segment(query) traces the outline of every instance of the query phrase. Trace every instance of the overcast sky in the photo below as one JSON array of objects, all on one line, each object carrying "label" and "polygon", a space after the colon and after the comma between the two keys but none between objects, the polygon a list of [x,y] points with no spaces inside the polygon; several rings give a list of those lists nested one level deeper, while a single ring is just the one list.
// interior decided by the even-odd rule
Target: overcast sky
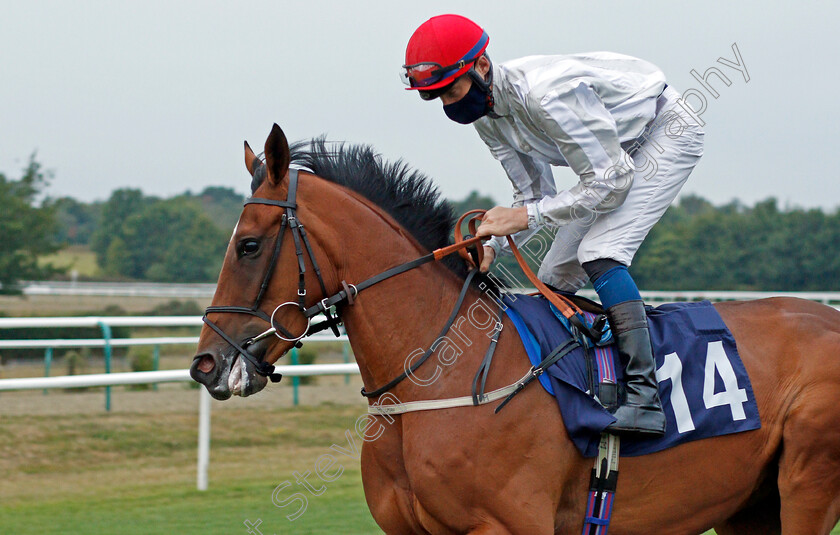
[{"label": "overcast sky", "polygon": [[[840,177],[837,170],[840,70],[838,66],[840,5],[832,2],[531,2],[523,0],[451,2],[341,1],[336,0],[223,2],[201,1],[0,1],[0,172],[15,178],[31,153],[56,175],[47,193],[54,196],[70,195],[83,200],[106,199],[116,187],[136,187],[148,194],[166,196],[219,184],[246,193],[249,179],[243,163],[242,140],[261,148],[274,121],[294,140],[326,133],[330,139],[373,144],[387,159],[403,158],[432,177],[447,197],[459,199],[475,188],[504,204],[510,203],[510,183],[471,127],[449,122],[437,102],[422,102],[414,92],[404,91],[398,77],[407,40],[418,25],[437,13],[456,12],[472,18],[490,34],[490,57],[496,62],[527,55],[611,50],[641,57],[658,65],[677,90],[702,89],[690,73],[717,66],[731,79],[730,87],[713,78],[719,98],[707,97],[705,155],[683,190],[722,204],[736,198],[750,204],[774,195],[784,207],[840,207]],[[721,57],[735,61],[732,44],[736,42],[751,79],[715,61]],[[576,179],[570,170],[556,170],[559,187],[570,187]]]}]

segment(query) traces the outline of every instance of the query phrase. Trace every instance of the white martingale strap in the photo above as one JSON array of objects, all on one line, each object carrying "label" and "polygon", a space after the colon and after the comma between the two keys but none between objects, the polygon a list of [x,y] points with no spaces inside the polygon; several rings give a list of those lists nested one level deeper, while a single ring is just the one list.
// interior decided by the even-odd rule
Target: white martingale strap
[{"label": "white martingale strap", "polygon": [[412,402],[389,404],[373,404],[368,406],[368,414],[377,415],[391,415],[426,410],[442,409],[459,407],[484,405],[508,396],[519,388],[533,373],[531,369],[521,379],[508,386],[477,396],[478,403],[474,403],[473,395],[435,400],[425,400]]}]

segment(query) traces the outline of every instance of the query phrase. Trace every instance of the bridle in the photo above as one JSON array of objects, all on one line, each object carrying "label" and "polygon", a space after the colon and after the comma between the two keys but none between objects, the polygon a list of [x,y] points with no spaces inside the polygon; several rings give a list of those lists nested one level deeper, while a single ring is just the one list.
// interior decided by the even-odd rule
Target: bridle
[{"label": "bridle", "polygon": [[[246,348],[256,342],[273,334],[282,340],[296,343],[296,347],[300,347],[302,338],[330,327],[336,336],[340,336],[338,328],[339,318],[330,314],[330,305],[314,311],[306,308],[305,301],[307,294],[305,283],[306,266],[304,259],[304,248],[309,258],[323,295],[327,294],[326,287],[303,225],[298,219],[296,213],[297,208],[296,199],[298,180],[298,169],[290,169],[288,195],[285,201],[254,197],[247,199],[244,204],[260,204],[283,208],[284,212],[281,216],[280,229],[276,238],[271,256],[257,296],[251,307],[237,306],[211,306],[206,308],[203,321],[246,359],[254,365],[257,373],[268,377],[274,382],[280,381],[280,375],[275,373],[273,366],[249,353]],[[259,308],[261,304],[271,280],[280,254],[287,227],[291,231],[299,270],[298,300],[285,302],[277,306],[270,316]],[[246,340],[240,345],[206,316],[211,313],[238,313],[256,316],[269,324],[270,328],[258,335]],[[279,309],[288,305],[297,306],[303,313],[307,321],[307,327],[301,335],[295,336],[282,326],[275,322],[274,317]],[[322,311],[327,319],[313,327],[311,323],[311,318]],[[262,166],[254,171],[255,176],[264,171]]]},{"label": "bridle", "polygon": [[[296,197],[299,178],[298,169],[290,169],[288,194],[285,201],[254,197],[247,199],[244,204],[263,204],[284,209],[272,254],[256,298],[251,307],[239,306],[208,306],[202,320],[243,357],[253,364],[257,373],[267,377],[273,382],[280,382],[282,375],[275,372],[275,367],[247,351],[248,347],[272,334],[301,348],[303,338],[329,328],[338,338],[341,319],[339,309],[332,316],[331,307],[345,303],[352,305],[360,292],[380,282],[433,261],[438,261],[457,251],[463,258],[470,260],[477,266],[481,264],[482,248],[477,246],[485,237],[462,236],[461,223],[467,216],[474,215],[469,221],[470,232],[475,235],[476,221],[485,210],[473,210],[461,216],[456,225],[455,243],[384,271],[355,285],[341,281],[342,289],[306,308],[306,298],[304,249],[308,256],[323,295],[328,295],[324,281],[307,236],[304,226],[297,217]],[[291,231],[298,265],[299,277],[297,302],[290,301],[279,304],[270,315],[259,308],[275,271],[287,227]],[[269,329],[239,344],[207,317],[211,313],[237,313],[255,316],[269,323]],[[520,256],[512,239],[508,237],[509,244],[523,269],[538,289],[569,319],[578,324],[580,309],[570,301],[550,291],[533,274]],[[295,336],[275,321],[274,317],[279,309],[288,305],[297,306],[307,321],[307,326],[302,334]],[[362,390],[364,397],[376,397],[391,389],[418,369],[433,354],[433,345],[406,370],[385,385],[370,392]],[[476,267],[466,277],[453,310],[441,332],[441,336],[449,331],[464,300],[471,282],[478,272]],[[315,325],[311,323],[312,317],[324,313],[325,320]],[[262,163],[253,173],[256,180],[260,173],[265,173],[265,167]],[[472,248],[472,258],[465,252],[466,248]]]}]

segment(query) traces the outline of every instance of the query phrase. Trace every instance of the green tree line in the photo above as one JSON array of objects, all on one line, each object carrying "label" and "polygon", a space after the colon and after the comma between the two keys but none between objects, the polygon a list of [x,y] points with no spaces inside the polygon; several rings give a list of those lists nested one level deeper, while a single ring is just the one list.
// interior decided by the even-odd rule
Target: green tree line
[{"label": "green tree line", "polygon": [[[229,236],[242,208],[243,196],[226,187],[209,187],[197,194],[188,192],[166,199],[144,195],[140,189],[116,189],[106,201],[86,203],[67,197],[53,199],[42,195],[50,177],[32,157],[19,178],[0,177],[0,292],[14,292],[16,281],[48,278],[60,275],[60,270],[37,259],[68,245],[89,247],[95,254],[101,276],[113,280],[141,280],[171,282],[213,282],[217,278]],[[840,212],[817,209],[781,208],[773,197],[749,207],[736,201],[718,207],[698,196],[688,195],[672,206],[649,234],[630,268],[641,289],[687,290],[839,291],[840,287],[840,258],[834,250],[840,242]],[[489,208],[496,204],[495,200],[474,190],[464,199],[450,202],[456,215],[474,208]]]},{"label": "green tree line", "polygon": [[840,214],[837,210],[827,213],[819,209],[780,209],[776,199],[770,198],[748,207],[736,201],[717,207],[698,196],[684,196],[677,204],[669,208],[662,220],[655,226],[641,247],[631,269],[640,287],[648,289],[681,290],[826,291],[840,291],[840,258],[836,252],[840,243]]},{"label": "green tree line", "polygon": [[101,277],[110,280],[140,280],[174,282],[211,282],[217,279],[230,232],[238,217],[244,197],[230,188],[208,187],[198,194],[186,193],[167,199],[144,195],[140,189],[117,189],[104,201],[85,203],[70,197],[50,198],[43,195],[51,177],[41,169],[33,156],[19,178],[15,179],[0,173],[0,293],[15,293],[19,291],[18,282],[24,280],[40,280],[60,276],[66,270],[38,260],[66,246],[84,246],[94,252]]},{"label": "green tree line", "polygon": [[[229,234],[222,226],[230,217],[213,218],[211,214],[218,211],[220,202],[231,210],[235,205],[237,214],[243,198],[231,190],[224,190],[224,196],[219,196],[219,188],[210,188],[198,196],[187,194],[168,199],[146,197],[138,189],[121,189],[114,191],[108,201],[101,206],[98,216],[99,223],[90,235],[90,247],[96,253],[97,263],[105,275],[140,280],[182,282],[202,282],[215,280],[220,269]],[[202,202],[210,197],[215,210],[206,211]]]}]

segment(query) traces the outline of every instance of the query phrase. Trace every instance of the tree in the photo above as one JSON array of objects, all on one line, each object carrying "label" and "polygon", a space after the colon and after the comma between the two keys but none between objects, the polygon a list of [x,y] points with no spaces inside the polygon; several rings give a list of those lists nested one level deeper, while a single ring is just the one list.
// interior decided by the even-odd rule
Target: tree
[{"label": "tree", "polygon": [[216,186],[208,186],[201,193],[194,195],[187,193],[183,194],[183,197],[199,202],[202,210],[205,213],[214,221],[216,225],[226,232],[230,232],[234,227],[242,211],[245,198],[240,194],[235,192],[232,188]]},{"label": "tree", "polygon": [[101,203],[86,204],[70,197],[62,197],[50,201],[55,210],[57,223],[55,239],[59,243],[69,245],[85,245],[90,243],[91,237],[98,224]]},{"label": "tree", "polygon": [[97,264],[107,272],[117,275],[108,268],[107,256],[113,240],[123,239],[122,228],[125,222],[132,216],[138,213],[146,206],[156,199],[145,197],[139,189],[123,188],[113,191],[110,198],[102,207],[97,227],[91,237],[91,248],[97,255]]},{"label": "tree", "polygon": [[450,200],[449,203],[452,205],[453,213],[458,217],[467,211],[474,209],[489,209],[496,206],[496,202],[491,197],[480,194],[477,190],[474,190],[469,193],[467,197],[460,201],[454,201]]},{"label": "tree", "polygon": [[40,279],[59,271],[51,265],[39,266],[37,257],[54,253],[58,248],[55,238],[56,224],[54,210],[49,203],[39,202],[38,197],[48,182],[48,175],[42,171],[33,154],[30,158],[21,178],[17,180],[10,179],[0,172],[0,293],[16,293],[20,291],[17,285],[18,281],[29,279]]},{"label": "tree", "polygon": [[150,202],[144,208],[127,218],[120,228],[115,230],[116,237],[112,239],[105,255],[105,272],[134,278],[170,282],[199,282],[214,281],[218,274],[227,245],[227,234],[216,226],[210,217],[203,213],[195,202],[184,196],[167,200]]},{"label": "tree", "polygon": [[826,215],[820,210],[780,210],[776,200],[771,198],[747,207],[736,201],[717,207],[698,197],[688,197],[687,201],[671,207],[661,222],[654,227],[638,252],[631,269],[639,286],[647,289],[682,290],[832,291],[840,288],[840,260],[830,253],[840,241],[840,213]]}]

